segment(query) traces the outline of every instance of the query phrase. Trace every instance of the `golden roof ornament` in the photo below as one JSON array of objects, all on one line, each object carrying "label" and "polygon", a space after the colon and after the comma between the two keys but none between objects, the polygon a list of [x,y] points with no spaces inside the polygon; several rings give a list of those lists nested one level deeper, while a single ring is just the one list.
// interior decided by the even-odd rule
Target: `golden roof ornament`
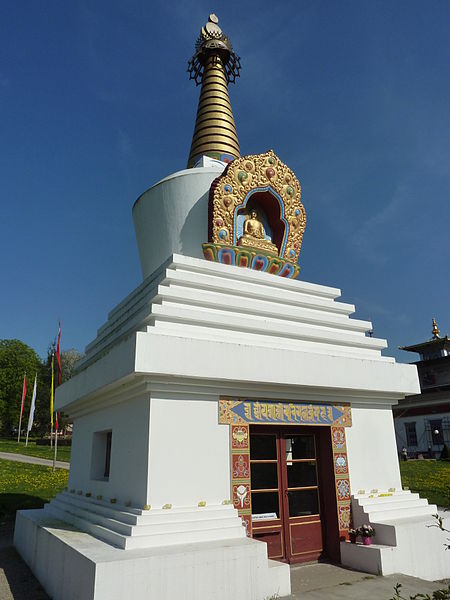
[{"label": "golden roof ornament", "polygon": [[436,339],[440,337],[440,331],[438,328],[435,318],[433,318],[432,321],[432,327],[433,325],[432,332],[433,338]]},{"label": "golden roof ornament", "polygon": [[234,52],[230,41],[218,25],[218,19],[216,15],[210,13],[208,21],[201,31],[195,46],[195,53],[188,64],[189,75],[201,89],[194,132],[187,167],[192,168],[200,156],[205,155],[226,162],[230,162],[241,155],[228,93],[228,83],[234,83],[239,74],[241,66],[240,59]]}]

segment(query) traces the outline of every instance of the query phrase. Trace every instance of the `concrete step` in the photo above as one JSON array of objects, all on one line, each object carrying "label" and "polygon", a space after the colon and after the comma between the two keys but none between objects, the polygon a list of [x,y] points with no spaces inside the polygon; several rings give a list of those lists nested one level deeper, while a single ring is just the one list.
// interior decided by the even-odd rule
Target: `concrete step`
[{"label": "concrete step", "polygon": [[164,533],[150,536],[132,536],[126,538],[125,549],[134,549],[183,544],[204,542],[208,541],[234,539],[245,537],[245,529],[241,524],[234,527],[230,527],[219,530],[206,530]]},{"label": "concrete step", "polygon": [[358,501],[359,506],[364,506],[377,505],[381,503],[388,502],[403,502],[407,500],[407,499],[416,500],[420,498],[419,494],[407,492],[408,493],[396,493],[390,496],[362,497],[355,497]]},{"label": "concrete step", "polygon": [[83,508],[67,499],[55,498],[52,502],[61,510],[69,513],[93,523],[100,525],[122,535],[129,536],[148,536],[178,532],[180,533],[192,531],[207,530],[218,530],[236,526],[239,522],[234,512],[230,511],[223,517],[218,518],[214,511],[209,512],[204,512],[201,519],[191,520],[191,513],[186,513],[183,520],[178,519],[173,521],[172,516],[169,511],[165,511],[164,519],[159,522],[145,524],[141,522],[137,525],[133,525],[125,524],[114,518],[107,517],[92,511]]},{"label": "concrete step", "polygon": [[436,513],[437,509],[435,505],[427,505],[414,507],[398,509],[389,509],[377,511],[370,511],[368,514],[370,522],[376,523],[380,522],[382,523],[389,520],[394,520],[398,518],[411,517],[426,515],[431,515]]},{"label": "concrete step", "polygon": [[88,510],[72,502],[72,498],[57,498],[45,506],[46,511],[59,519],[75,526],[108,543],[123,549],[143,548],[184,543],[191,543],[223,539],[234,539],[245,536],[245,529],[234,511],[229,510],[226,518],[216,518],[213,510],[209,515],[203,512],[203,519],[191,520],[186,512],[184,521],[172,521],[170,513],[165,510],[165,522],[133,526]]},{"label": "concrete step", "polygon": [[401,501],[397,501],[391,502],[387,501],[371,504],[366,504],[362,505],[363,511],[370,515],[371,515],[377,512],[388,510],[393,510],[402,511],[406,509],[424,506],[428,506],[428,501],[425,499],[416,498],[418,499],[406,499]]},{"label": "concrete step", "polygon": [[392,562],[392,557],[397,548],[381,544],[372,544],[368,546],[361,544],[352,544],[349,542],[340,542],[341,560],[342,565],[377,575],[386,574],[390,572],[389,566]]},{"label": "concrete step", "polygon": [[127,550],[132,549],[138,549],[208,541],[234,539],[245,537],[245,528],[240,524],[218,530],[214,529],[193,530],[181,532],[177,531],[167,532],[150,535],[142,535],[126,536],[118,533],[99,524],[87,520],[75,514],[62,510],[59,506],[46,504],[44,509],[47,513],[84,531],[116,547]]},{"label": "concrete step", "polygon": [[92,501],[88,498],[71,494],[59,494],[55,499],[78,506],[81,508],[108,518],[112,518],[123,523],[131,525],[135,525],[139,517],[139,514],[133,514],[110,505],[101,504],[97,501]]},{"label": "concrete step", "polygon": [[[267,569],[265,570],[267,598],[281,598],[290,595],[291,591],[290,580],[290,565],[275,560],[267,559]],[[285,582],[284,585],[280,585],[280,582]]]},{"label": "concrete step", "polygon": [[236,512],[232,505],[213,505],[202,507],[181,507],[169,509],[152,509],[147,511],[142,509],[135,509],[133,514],[129,513],[129,509],[120,505],[112,505],[103,501],[99,501],[68,493],[58,494],[57,498],[75,504],[81,508],[124,523],[132,525],[148,525],[162,523],[166,523],[170,514],[170,521],[174,522],[204,520],[206,515],[210,519],[236,518]]},{"label": "concrete step", "polygon": [[103,516],[103,515],[82,508],[76,504],[57,498],[56,498],[51,501],[52,508],[54,506],[59,510],[85,520],[91,523],[99,525],[114,532],[125,536],[132,535],[133,530],[133,526],[128,524],[123,523],[113,518]]},{"label": "concrete step", "polygon": [[46,504],[44,507],[45,512],[90,534],[97,538],[121,549],[125,549],[126,537],[102,526],[90,522],[66,511],[62,510],[57,506],[53,504]]}]

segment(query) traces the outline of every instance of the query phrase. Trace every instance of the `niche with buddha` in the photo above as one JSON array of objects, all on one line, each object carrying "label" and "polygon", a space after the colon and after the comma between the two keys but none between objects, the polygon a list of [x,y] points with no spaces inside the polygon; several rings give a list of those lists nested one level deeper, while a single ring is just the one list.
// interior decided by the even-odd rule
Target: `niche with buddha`
[{"label": "niche with buddha", "polygon": [[209,200],[209,241],[203,245],[204,256],[209,260],[265,271],[285,277],[295,278],[299,273],[298,259],[306,222],[304,207],[301,203],[301,187],[294,173],[270,150],[264,154],[246,156],[232,161],[221,175],[211,185]]}]

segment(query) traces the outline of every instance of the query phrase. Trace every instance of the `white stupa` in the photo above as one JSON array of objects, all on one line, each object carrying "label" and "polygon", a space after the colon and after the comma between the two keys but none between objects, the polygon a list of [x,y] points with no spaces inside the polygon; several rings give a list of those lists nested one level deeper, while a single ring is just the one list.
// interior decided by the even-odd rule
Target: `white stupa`
[{"label": "white stupa", "polygon": [[[416,368],[380,354],[387,342],[366,335],[372,323],[350,318],[355,306],[338,301],[340,290],[299,280],[299,254],[306,221],[297,177],[273,152],[241,157],[226,85],[239,74],[240,62],[213,14],[199,36],[189,73],[202,87],[188,167],[155,184],[134,203],[133,214],[144,282],[111,311],[70,380],[57,389],[56,404],[74,423],[69,488],[40,510],[18,511],[14,545],[53,599],[205,600],[239,598],[257,600],[290,594],[290,564],[324,558],[376,573],[400,572],[434,580],[450,575],[439,531],[425,527],[437,509],[401,487],[391,406],[406,395],[420,392]],[[348,532],[352,519],[355,526],[371,522],[377,531],[370,546],[349,543]]]}]

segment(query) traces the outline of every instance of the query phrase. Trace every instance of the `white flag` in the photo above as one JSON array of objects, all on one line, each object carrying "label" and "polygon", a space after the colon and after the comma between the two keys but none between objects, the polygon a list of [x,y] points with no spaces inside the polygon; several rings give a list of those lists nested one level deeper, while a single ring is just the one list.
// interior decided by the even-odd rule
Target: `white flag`
[{"label": "white flag", "polygon": [[36,395],[37,378],[37,374],[36,373],[34,384],[31,404],[29,417],[27,430],[28,432],[31,430],[33,423],[35,407]]}]

